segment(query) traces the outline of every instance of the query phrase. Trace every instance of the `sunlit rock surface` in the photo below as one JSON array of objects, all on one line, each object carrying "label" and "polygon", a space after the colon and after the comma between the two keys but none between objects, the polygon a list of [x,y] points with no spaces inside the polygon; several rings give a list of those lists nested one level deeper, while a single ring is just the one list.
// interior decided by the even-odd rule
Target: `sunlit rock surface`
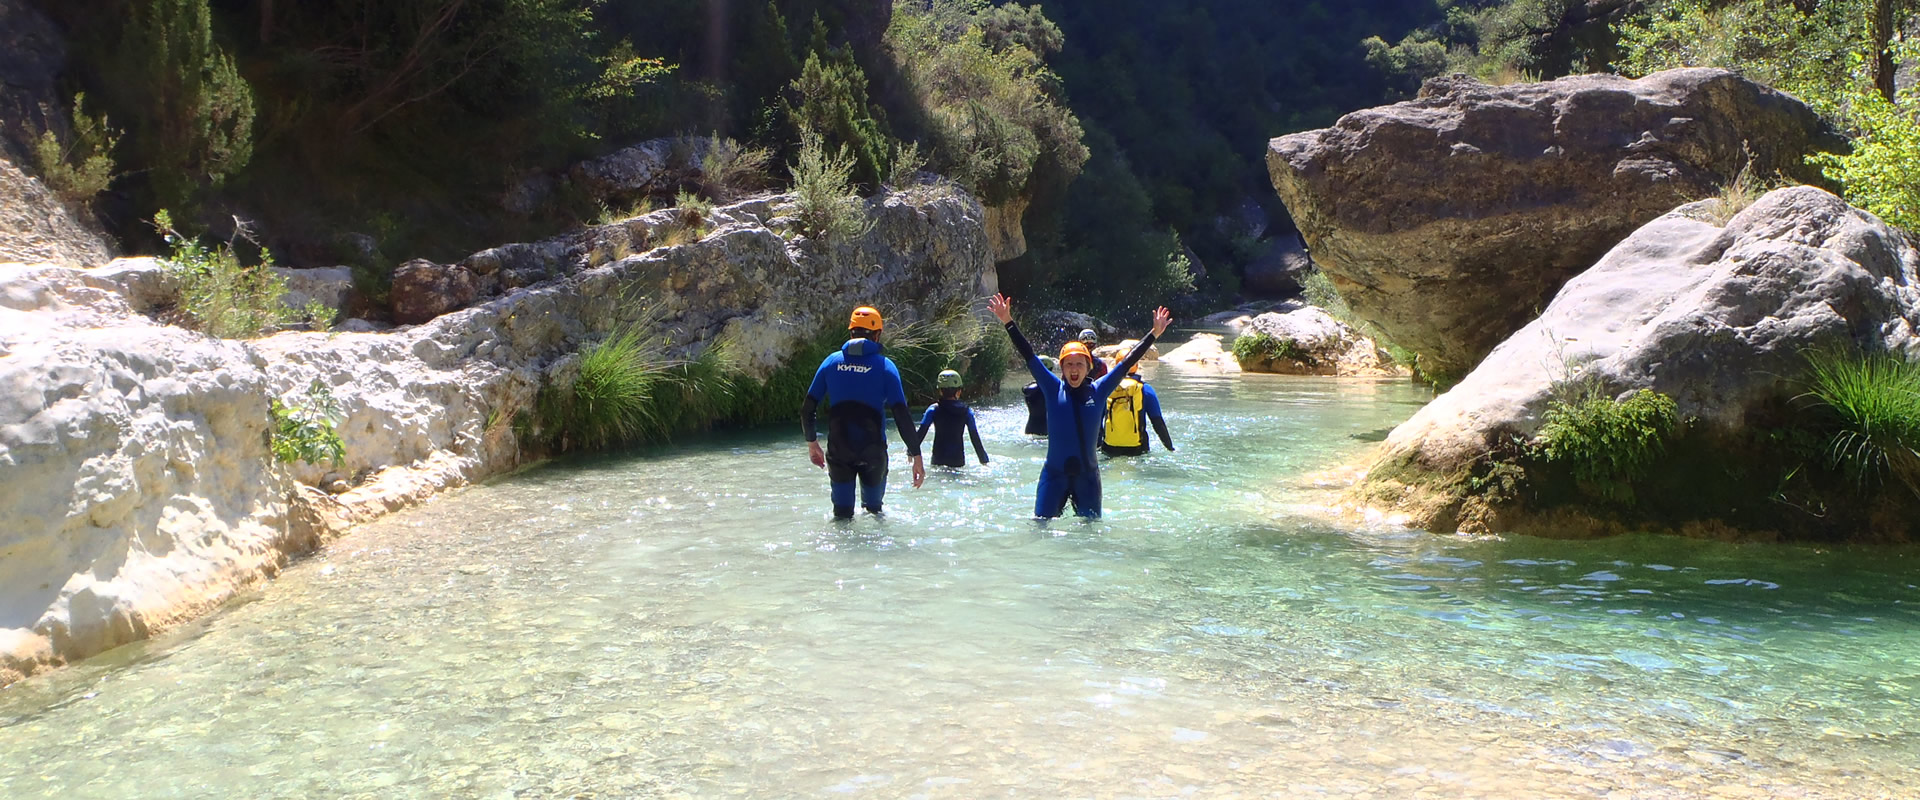
[{"label": "sunlit rock surface", "polygon": [[[521,453],[510,421],[529,410],[552,365],[617,328],[636,325],[674,355],[692,355],[725,335],[748,376],[765,377],[820,331],[843,325],[849,306],[875,304],[897,325],[964,311],[994,279],[979,203],[957,191],[929,186],[870,202],[877,224],[860,240],[825,246],[781,235],[776,202],[744,203],[700,241],[637,252],[416,325],[387,332],[285,333],[247,342],[222,341],[158,323],[135,310],[165,304],[155,272],[127,264],[107,270],[0,265],[0,520],[0,682],[139,638],[210,608],[329,534],[433,494],[517,466]],[[268,450],[269,399],[303,392],[317,381],[343,406],[344,464],[275,464]],[[314,487],[346,488],[337,496]]]}]

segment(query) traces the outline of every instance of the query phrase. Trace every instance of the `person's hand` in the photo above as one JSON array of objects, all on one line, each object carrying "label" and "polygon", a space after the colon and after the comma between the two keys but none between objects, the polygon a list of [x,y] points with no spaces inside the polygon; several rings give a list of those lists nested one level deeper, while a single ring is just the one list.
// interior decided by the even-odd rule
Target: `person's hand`
[{"label": "person's hand", "polygon": [[1003,325],[1011,322],[1010,300],[1003,294],[997,294],[988,299],[988,308]]},{"label": "person's hand", "polygon": [[1171,313],[1166,307],[1162,306],[1155,310],[1153,317],[1153,324],[1152,333],[1156,338],[1162,335],[1171,322]]},{"label": "person's hand", "polygon": [[920,488],[924,481],[926,473],[922,456],[915,455],[911,458],[912,478],[912,484],[915,489]]},{"label": "person's hand", "polygon": [[809,456],[810,460],[816,467],[825,469],[826,463],[824,452],[817,440],[808,442],[809,448]]}]

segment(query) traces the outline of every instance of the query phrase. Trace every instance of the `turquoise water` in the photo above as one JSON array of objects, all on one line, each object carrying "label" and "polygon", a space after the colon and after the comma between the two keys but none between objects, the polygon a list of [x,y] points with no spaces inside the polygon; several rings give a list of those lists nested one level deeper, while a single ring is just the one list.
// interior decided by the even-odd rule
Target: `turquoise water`
[{"label": "turquoise water", "polygon": [[992,464],[893,488],[887,516],[836,524],[794,429],[725,434],[652,451],[551,465],[460,492],[353,532],[244,601],[197,625],[0,691],[0,797],[1919,797],[1920,569],[1914,550],[1831,550],[1640,537],[1587,542],[1455,537],[1335,523],[1315,511],[1336,496],[1321,473],[1353,457],[1428,398],[1406,382],[1184,374],[1152,368],[1180,451],[1106,465],[1107,518],[1042,525],[1026,519],[1042,447],[1021,437],[1016,396],[979,403]]}]

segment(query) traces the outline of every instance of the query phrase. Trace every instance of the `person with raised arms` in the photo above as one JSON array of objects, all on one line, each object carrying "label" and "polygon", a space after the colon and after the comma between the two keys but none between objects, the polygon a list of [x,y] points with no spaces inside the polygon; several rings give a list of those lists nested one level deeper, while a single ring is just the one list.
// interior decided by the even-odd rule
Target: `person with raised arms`
[{"label": "person with raised arms", "polygon": [[1038,483],[1034,516],[1045,519],[1061,516],[1069,499],[1077,516],[1098,517],[1101,513],[1101,489],[1095,452],[1107,399],[1171,322],[1171,314],[1164,306],[1154,310],[1152,331],[1104,377],[1091,378],[1094,358],[1089,348],[1081,341],[1069,341],[1059,354],[1060,376],[1051,374],[1012,320],[1010,299],[999,293],[988,301],[990,311],[1004,325],[1015,348],[1038,385],[1045,400],[1049,438],[1047,454]]}]

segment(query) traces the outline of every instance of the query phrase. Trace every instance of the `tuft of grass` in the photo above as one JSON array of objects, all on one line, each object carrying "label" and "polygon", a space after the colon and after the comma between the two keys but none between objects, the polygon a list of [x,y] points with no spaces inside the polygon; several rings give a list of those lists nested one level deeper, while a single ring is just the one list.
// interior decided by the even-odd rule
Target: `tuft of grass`
[{"label": "tuft of grass", "polygon": [[655,210],[653,200],[649,197],[643,197],[632,203],[619,206],[610,205],[604,200],[595,201],[599,212],[592,223],[596,226],[603,226],[642,216]]},{"label": "tuft of grass", "polygon": [[1619,401],[1607,396],[1591,385],[1572,400],[1551,400],[1533,444],[1536,453],[1550,463],[1566,466],[1580,486],[1603,499],[1623,503],[1633,503],[1633,482],[1643,477],[1664,454],[1679,424],[1677,405],[1673,397],[1644,388]]},{"label": "tuft of grass", "polygon": [[1715,198],[1720,201],[1707,212],[1709,220],[1718,227],[1725,227],[1731,219],[1749,207],[1774,188],[1778,188],[1783,183],[1778,179],[1764,180],[1754,173],[1749,160],[1731,179],[1723,183]]},{"label": "tuft of grass", "polygon": [[708,197],[720,202],[728,202],[745,197],[767,186],[769,182],[768,169],[772,162],[772,153],[769,149],[745,147],[734,141],[716,135],[711,140],[706,153],[701,160],[700,189]]},{"label": "tuft of grass", "polygon": [[262,263],[250,267],[242,264],[229,243],[210,248],[176,230],[166,209],[159,211],[153,223],[173,250],[172,256],[163,260],[164,267],[178,282],[180,289],[179,313],[192,328],[219,338],[252,338],[268,334],[288,324],[301,321],[304,311],[288,308],[282,300],[287,291],[286,281],[272,271],[271,254],[262,249]]},{"label": "tuft of grass", "polygon": [[681,432],[707,427],[720,418],[735,387],[737,373],[728,344],[717,341],[692,360],[676,361],[665,357],[658,343],[629,327],[581,350],[578,375],[569,389],[547,388],[539,396],[539,428],[558,450],[599,450],[623,445],[666,440]]},{"label": "tuft of grass", "polygon": [[682,191],[675,196],[675,207],[681,211],[681,218],[686,224],[694,226],[703,226],[709,223],[714,206],[713,202],[692,192]]},{"label": "tuft of grass", "polygon": [[1831,347],[1807,352],[1806,399],[1825,416],[1826,456],[1830,466],[1851,477],[1862,493],[1875,487],[1889,474],[1920,495],[1920,364],[1889,352],[1866,353]]}]

